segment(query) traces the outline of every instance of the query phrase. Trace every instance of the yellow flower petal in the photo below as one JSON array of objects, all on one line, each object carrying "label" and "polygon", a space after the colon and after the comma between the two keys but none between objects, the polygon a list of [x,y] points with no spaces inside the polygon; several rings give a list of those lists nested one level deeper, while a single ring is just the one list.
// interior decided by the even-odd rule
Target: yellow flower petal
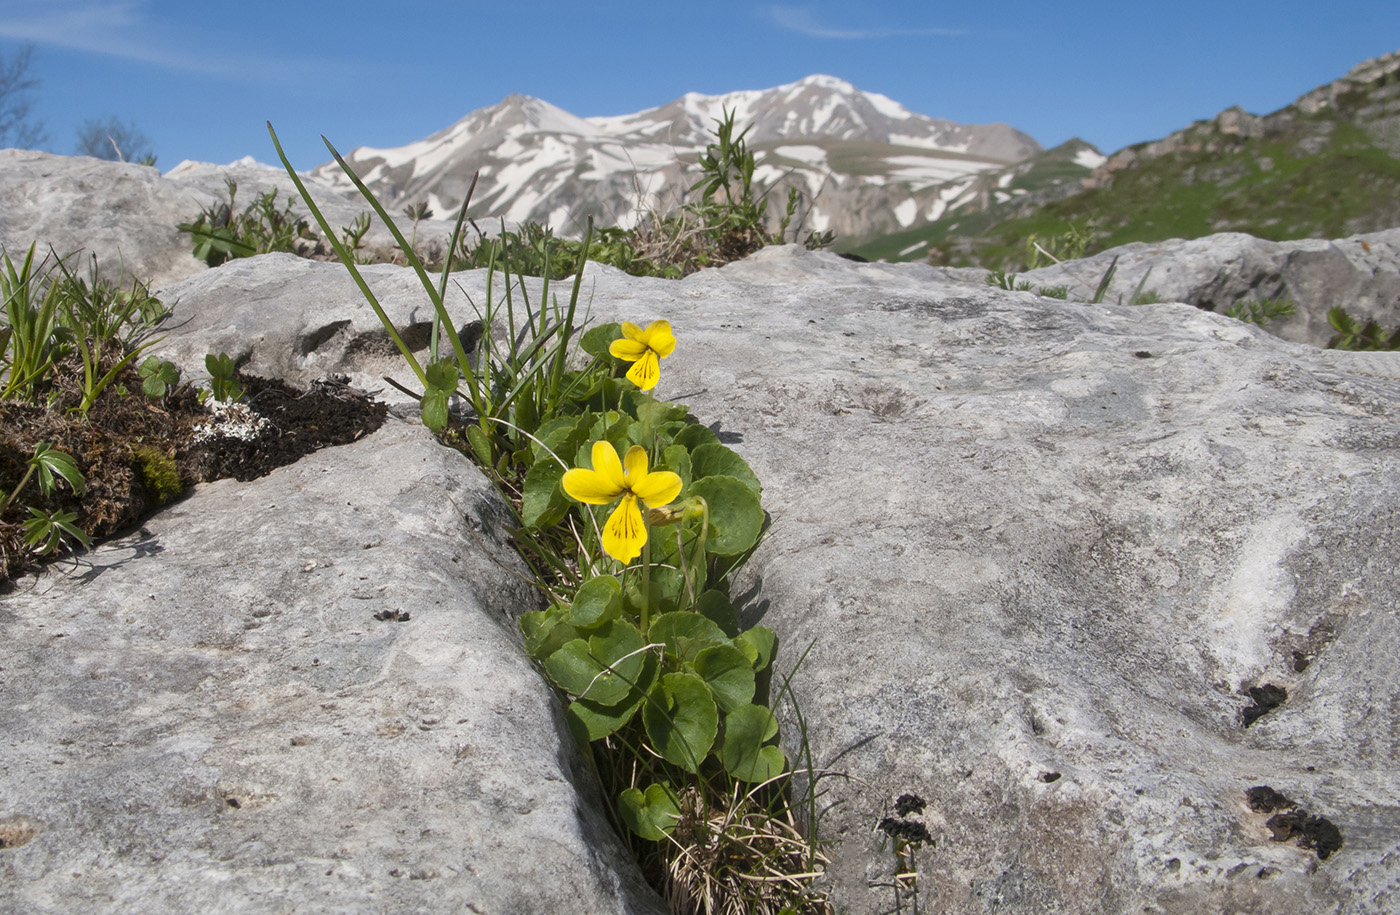
[{"label": "yellow flower petal", "polygon": [[624,496],[609,518],[603,530],[602,545],[607,554],[624,563],[629,562],[640,554],[647,539],[646,529],[635,497],[629,493]]},{"label": "yellow flower petal", "polygon": [[637,339],[661,357],[667,357],[675,350],[676,341],[668,321],[664,320],[652,321]]},{"label": "yellow flower petal", "polygon": [[617,358],[629,361],[636,361],[648,352],[648,347],[644,344],[635,340],[627,339],[620,339],[612,342],[609,347],[610,354]]},{"label": "yellow flower petal", "polygon": [[648,349],[633,365],[627,373],[626,378],[634,383],[639,390],[646,391],[654,387],[659,382],[659,362],[656,354]]},{"label": "yellow flower petal", "polygon": [[633,481],[630,487],[632,493],[643,500],[649,508],[658,508],[674,501],[680,493],[683,483],[681,478],[673,472],[664,470],[650,473],[639,481]]},{"label": "yellow flower petal", "polygon": [[561,481],[564,491],[575,500],[591,504],[608,504],[615,500],[623,491],[602,475],[592,470],[578,468],[566,471]]},{"label": "yellow flower petal", "polygon": [[593,470],[601,474],[614,486],[619,494],[626,488],[626,478],[616,450],[610,442],[600,439],[593,444],[591,452]]},{"label": "yellow flower petal", "polygon": [[625,337],[634,340],[641,340],[643,330],[637,325],[631,322],[623,321],[620,325],[621,330]]},{"label": "yellow flower petal", "polygon": [[628,451],[624,458],[625,477],[626,483],[629,489],[636,483],[646,478],[648,474],[648,458],[646,450],[640,446],[634,444]]}]

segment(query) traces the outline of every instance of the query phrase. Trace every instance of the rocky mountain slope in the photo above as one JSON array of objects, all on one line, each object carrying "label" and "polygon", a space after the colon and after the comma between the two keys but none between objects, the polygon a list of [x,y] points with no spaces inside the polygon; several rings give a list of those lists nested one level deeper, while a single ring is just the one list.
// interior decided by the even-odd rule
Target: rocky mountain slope
[{"label": "rocky mountain slope", "polygon": [[[964,125],[911,112],[897,102],[829,76],[818,75],[771,89],[710,96],[691,93],[655,109],[613,117],[580,118],[539,99],[518,95],[471,113],[443,131],[415,143],[392,149],[357,148],[345,158],[375,192],[396,206],[426,200],[439,215],[457,208],[478,169],[482,173],[472,208],[473,218],[545,222],[562,234],[578,233],[590,215],[601,225],[632,226],[644,211],[669,211],[682,203],[715,123],[726,109],[734,112],[737,126],[752,125],[746,139],[758,155],[757,183],[771,192],[775,210],[785,201],[787,186],[797,187],[816,201],[804,216],[806,228],[848,235],[884,234],[936,218],[949,201],[968,191],[980,176],[1024,161],[1042,150],[1035,140],[1004,124]],[[346,188],[349,181],[333,162],[316,168],[315,177]]]},{"label": "rocky mountain slope", "polygon": [[[1015,203],[973,200],[949,210],[933,224],[855,249],[868,256],[922,257],[935,248],[942,263],[1020,267],[1025,239],[1033,233],[1045,238],[1078,223],[1095,227],[1095,250],[1138,241],[1199,237],[1217,232],[1244,232],[1264,239],[1332,238],[1400,226],[1400,55],[1399,51],[1358,64],[1343,78],[1308,92],[1292,104],[1262,117],[1234,107],[1157,140],[1122,149],[1098,166],[1079,191],[1029,212]],[[928,247],[912,248],[920,240]]]}]

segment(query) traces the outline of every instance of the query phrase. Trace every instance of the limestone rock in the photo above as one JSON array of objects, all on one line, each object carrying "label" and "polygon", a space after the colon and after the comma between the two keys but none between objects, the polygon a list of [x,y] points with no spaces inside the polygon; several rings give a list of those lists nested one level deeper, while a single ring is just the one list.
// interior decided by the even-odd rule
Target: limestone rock
[{"label": "limestone rock", "polygon": [[[613,834],[547,685],[524,656],[514,618],[538,601],[503,533],[507,515],[484,478],[463,456],[436,443],[423,428],[392,420],[380,431],[352,445],[327,449],[251,483],[208,483],[131,534],[23,582],[0,605],[1,721],[7,739],[0,756],[0,909],[16,913],[201,912],[661,912],[660,905]],[[386,611],[407,612],[407,621],[375,619]]]},{"label": "limestone rock", "polygon": [[[21,150],[0,150],[0,244],[16,262],[35,241],[41,256],[51,245],[59,255],[81,252],[80,274],[85,276],[87,255],[96,255],[101,273],[114,279],[123,273],[150,283],[154,289],[206,270],[204,263],[193,257],[191,238],[177,230],[177,224],[194,221],[203,207],[227,200],[226,177],[237,181],[237,203],[239,210],[269,190],[278,189],[278,209],[292,196],[295,213],[311,218],[285,172],[249,161],[223,166],[184,162],[165,175],[147,166]],[[307,178],[308,186],[334,229],[347,226],[370,207],[362,201]],[[421,224],[417,240],[425,244],[450,238],[452,214],[436,214],[439,218]],[[375,220],[366,238],[366,252],[388,257],[396,248],[388,231]]]},{"label": "limestone rock", "polygon": [[[788,246],[676,282],[635,278],[590,264],[584,283],[594,320],[671,320],[680,345],[663,364],[659,396],[682,400],[747,458],[762,481],[773,527],[734,584],[747,620],[778,631],[783,674],[812,646],[791,684],[821,776],[819,833],[831,842],[833,899],[854,915],[892,910],[893,850],[877,826],[904,793],[927,801],[921,820],[935,843],[916,852],[921,909],[953,913],[1391,912],[1400,907],[1400,777],[1392,709],[1400,700],[1399,550],[1400,354],[1319,351],[1188,305],[1093,306],[956,283],[930,266],[858,264]],[[354,823],[394,852],[393,868],[435,867],[443,887],[550,892],[581,878],[600,910],[622,910],[628,868],[590,807],[541,680],[519,656],[493,569],[460,519],[479,517],[488,554],[509,562],[472,496],[435,488],[470,477],[457,456],[427,444],[407,458],[384,431],[342,451],[364,456],[349,468],[310,458],[267,479],[314,479],[319,524],[306,525],[284,491],[226,487],[247,512],[201,512],[197,495],[147,524],[164,551],[142,556],[140,538],[108,549],[129,554],[60,602],[55,572],[4,606],[3,675],[39,697],[4,704],[15,760],[0,769],[7,814],[71,830],[0,854],[5,892],[54,893],[107,850],[113,885],[162,904],[171,875],[235,876],[271,895],[345,867],[379,894],[403,891],[355,844],[345,862],[278,814],[280,797],[315,797],[309,768],[297,768],[286,721],[336,752],[318,773],[366,770],[384,720],[404,723],[403,778],[366,777],[375,810],[334,807],[324,823]],[[286,374],[344,370],[362,382],[387,370],[406,376],[341,267],[270,256],[227,265],[174,286],[188,321],[163,345],[180,354],[241,346],[250,366]],[[449,839],[499,823],[481,794],[522,766],[535,803],[508,840],[447,878]],[[1270,828],[1248,792],[1266,786],[1337,829],[1342,843],[1325,858]],[[401,328],[428,321],[427,303],[407,270],[383,266],[369,279]],[[167,589],[146,584],[161,565],[232,599],[164,612]],[[110,827],[89,839],[82,805],[57,806],[65,773],[81,765]],[[394,567],[358,547],[367,513],[404,558]],[[416,723],[449,707],[482,728],[505,704],[508,729],[458,734],[451,712],[420,733]],[[362,623],[381,589],[415,615],[409,624]],[[373,655],[370,640],[410,638],[421,615],[432,622],[431,641]],[[465,815],[420,787],[451,767]],[[239,663],[268,674],[253,695],[221,686]],[[370,508],[351,494],[378,475],[402,487]],[[535,827],[569,828],[539,872]],[[143,783],[103,753],[172,767]],[[455,741],[499,747],[450,766]],[[244,833],[227,797],[264,819]],[[480,271],[458,275],[465,296],[485,293]],[[416,667],[398,680],[362,677],[398,664]],[[164,858],[144,852],[166,834],[179,836]],[[133,685],[92,692],[93,673]],[[795,709],[779,708],[793,757]],[[305,718],[334,701],[347,718]],[[396,830],[426,818],[431,835]],[[254,882],[244,862],[273,864]],[[430,645],[447,670],[419,661]],[[1260,715],[1259,695],[1285,699]],[[116,610],[124,592],[143,610]],[[304,787],[279,789],[286,770]]]},{"label": "limestone rock", "polygon": [[[921,268],[857,265],[788,247],[666,287],[616,279],[594,293],[602,318],[669,316],[680,345],[663,367],[661,396],[683,393],[699,417],[725,431],[762,479],[773,526],[734,588],[748,598],[748,619],[778,631],[787,665],[812,648],[792,682],[817,766],[824,769],[821,834],[834,841],[836,902],[855,914],[891,910],[893,853],[875,827],[904,792],[921,796],[936,846],[918,852],[921,907],[942,912],[1394,911],[1400,792],[1391,707],[1400,695],[1398,603],[1400,354],[1353,354],[1304,348],[1190,306],[1096,307],[939,283]],[[1269,785],[1338,826],[1346,845],[1328,858],[1275,840],[1244,792]],[[1244,729],[1249,687],[1284,686],[1289,700]]]},{"label": "limestone rock", "polygon": [[1279,296],[1296,302],[1296,315],[1268,324],[1268,330],[1288,340],[1324,347],[1335,332],[1327,322],[1327,310],[1338,305],[1360,321],[1375,319],[1389,331],[1400,325],[1400,228],[1338,240],[1307,239],[1276,243],[1240,233],[1223,233],[1192,240],[1173,239],[1155,243],[1134,243],[1099,253],[1092,257],[1027,272],[1018,278],[1040,286],[1071,285],[1070,296],[1089,300],[1114,257],[1119,258],[1107,301],[1128,301],[1146,276],[1142,289],[1157,291],[1160,301],[1183,302],[1220,312],[1237,303]]}]

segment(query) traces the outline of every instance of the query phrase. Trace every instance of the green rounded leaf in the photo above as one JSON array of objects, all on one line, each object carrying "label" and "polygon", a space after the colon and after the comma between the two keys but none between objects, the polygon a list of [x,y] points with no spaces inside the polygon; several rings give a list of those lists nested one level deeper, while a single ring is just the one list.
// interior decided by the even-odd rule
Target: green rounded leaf
[{"label": "green rounded leaf", "polygon": [[580,633],[567,622],[569,607],[556,604],[544,611],[533,611],[523,614],[520,620],[520,625],[525,638],[528,653],[542,660],[546,659],[567,642],[580,637]]},{"label": "green rounded leaf", "polygon": [[727,772],[741,780],[751,782],[762,782],[781,774],[786,763],[782,752],[777,746],[764,746],[778,733],[778,724],[771,711],[763,706],[749,704],[726,715],[724,740],[719,756]]},{"label": "green rounded leaf", "polygon": [[755,626],[739,634],[734,640],[735,646],[742,650],[749,659],[755,672],[763,671],[771,663],[776,649],[777,637],[772,630],[762,626]]},{"label": "green rounded leaf", "polygon": [[618,810],[623,820],[635,835],[650,841],[660,841],[673,831],[680,816],[679,800],[668,786],[653,783],[644,792],[637,788],[627,788],[619,795]]},{"label": "green rounded leaf", "polygon": [[619,616],[622,611],[622,587],[619,581],[611,576],[604,575],[591,578],[578,588],[569,616],[569,622],[576,627],[588,629],[609,621]]},{"label": "green rounded leaf", "polygon": [[645,700],[647,692],[655,682],[660,666],[654,655],[648,653],[642,673],[626,699],[613,706],[607,706],[585,699],[579,699],[571,702],[566,713],[571,728],[583,741],[590,742],[609,736],[628,722],[635,714]]},{"label": "green rounded leaf", "polygon": [[583,333],[579,340],[579,344],[583,351],[593,356],[602,357],[608,357],[610,344],[615,340],[622,339],[623,335],[620,324],[616,322],[608,322],[591,328]]},{"label": "green rounded leaf", "polygon": [[694,658],[694,670],[710,687],[720,707],[727,712],[732,712],[751,703],[754,697],[756,685],[754,668],[745,653],[736,647],[725,644],[702,649]]},{"label": "green rounded leaf", "polygon": [[737,479],[753,490],[755,495],[761,495],[761,487],[758,480],[749,466],[739,454],[721,443],[716,442],[701,445],[691,450],[691,464],[693,477],[697,480],[712,476],[728,476]]},{"label": "green rounded leaf", "polygon": [[540,529],[552,527],[564,518],[571,503],[561,486],[562,477],[566,469],[551,458],[535,461],[527,473],[523,484],[521,518],[525,526]]},{"label": "green rounded leaf", "polygon": [[714,622],[696,613],[683,611],[660,614],[652,623],[648,634],[652,642],[664,642],[667,655],[686,662],[692,661],[701,650],[714,645],[727,643],[728,639]]},{"label": "green rounded leaf", "polygon": [[722,556],[732,556],[741,554],[753,547],[762,531],[765,518],[758,496],[755,491],[738,479],[727,476],[710,476],[694,481],[689,494],[704,498],[709,507],[711,534],[706,546],[708,552]]},{"label": "green rounded leaf", "polygon": [[663,450],[662,457],[655,469],[668,470],[677,474],[682,480],[682,491],[689,486],[693,478],[691,461],[689,451],[682,446],[672,445]]},{"label": "green rounded leaf", "polygon": [[696,772],[713,745],[718,727],[718,711],[710,687],[696,674],[683,672],[666,674],[649,692],[643,708],[643,721],[647,735],[655,751],[668,761],[691,772]]},{"label": "green rounded leaf", "polygon": [[719,443],[719,438],[714,431],[703,425],[695,423],[676,433],[673,440],[675,444],[681,445],[692,451],[697,448],[710,443]]},{"label": "green rounded leaf", "polygon": [[639,631],[629,623],[614,619],[586,641],[578,638],[566,643],[546,659],[546,670],[555,683],[570,694],[607,706],[613,706],[625,700],[642,671],[644,663],[643,642]]},{"label": "green rounded leaf", "polygon": [[737,615],[728,596],[721,591],[709,590],[704,592],[696,599],[694,610],[712,621],[728,636],[732,638],[739,633]]}]

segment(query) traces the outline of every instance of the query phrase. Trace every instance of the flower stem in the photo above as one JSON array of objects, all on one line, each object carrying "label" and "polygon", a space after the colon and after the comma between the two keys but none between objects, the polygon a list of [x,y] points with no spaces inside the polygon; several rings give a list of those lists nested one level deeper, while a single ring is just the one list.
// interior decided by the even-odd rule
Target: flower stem
[{"label": "flower stem", "polygon": [[644,524],[647,528],[647,539],[643,545],[642,560],[642,600],[640,612],[640,630],[643,640],[647,639],[650,617],[650,572],[651,564],[650,559],[651,545],[649,527],[643,515]]}]

